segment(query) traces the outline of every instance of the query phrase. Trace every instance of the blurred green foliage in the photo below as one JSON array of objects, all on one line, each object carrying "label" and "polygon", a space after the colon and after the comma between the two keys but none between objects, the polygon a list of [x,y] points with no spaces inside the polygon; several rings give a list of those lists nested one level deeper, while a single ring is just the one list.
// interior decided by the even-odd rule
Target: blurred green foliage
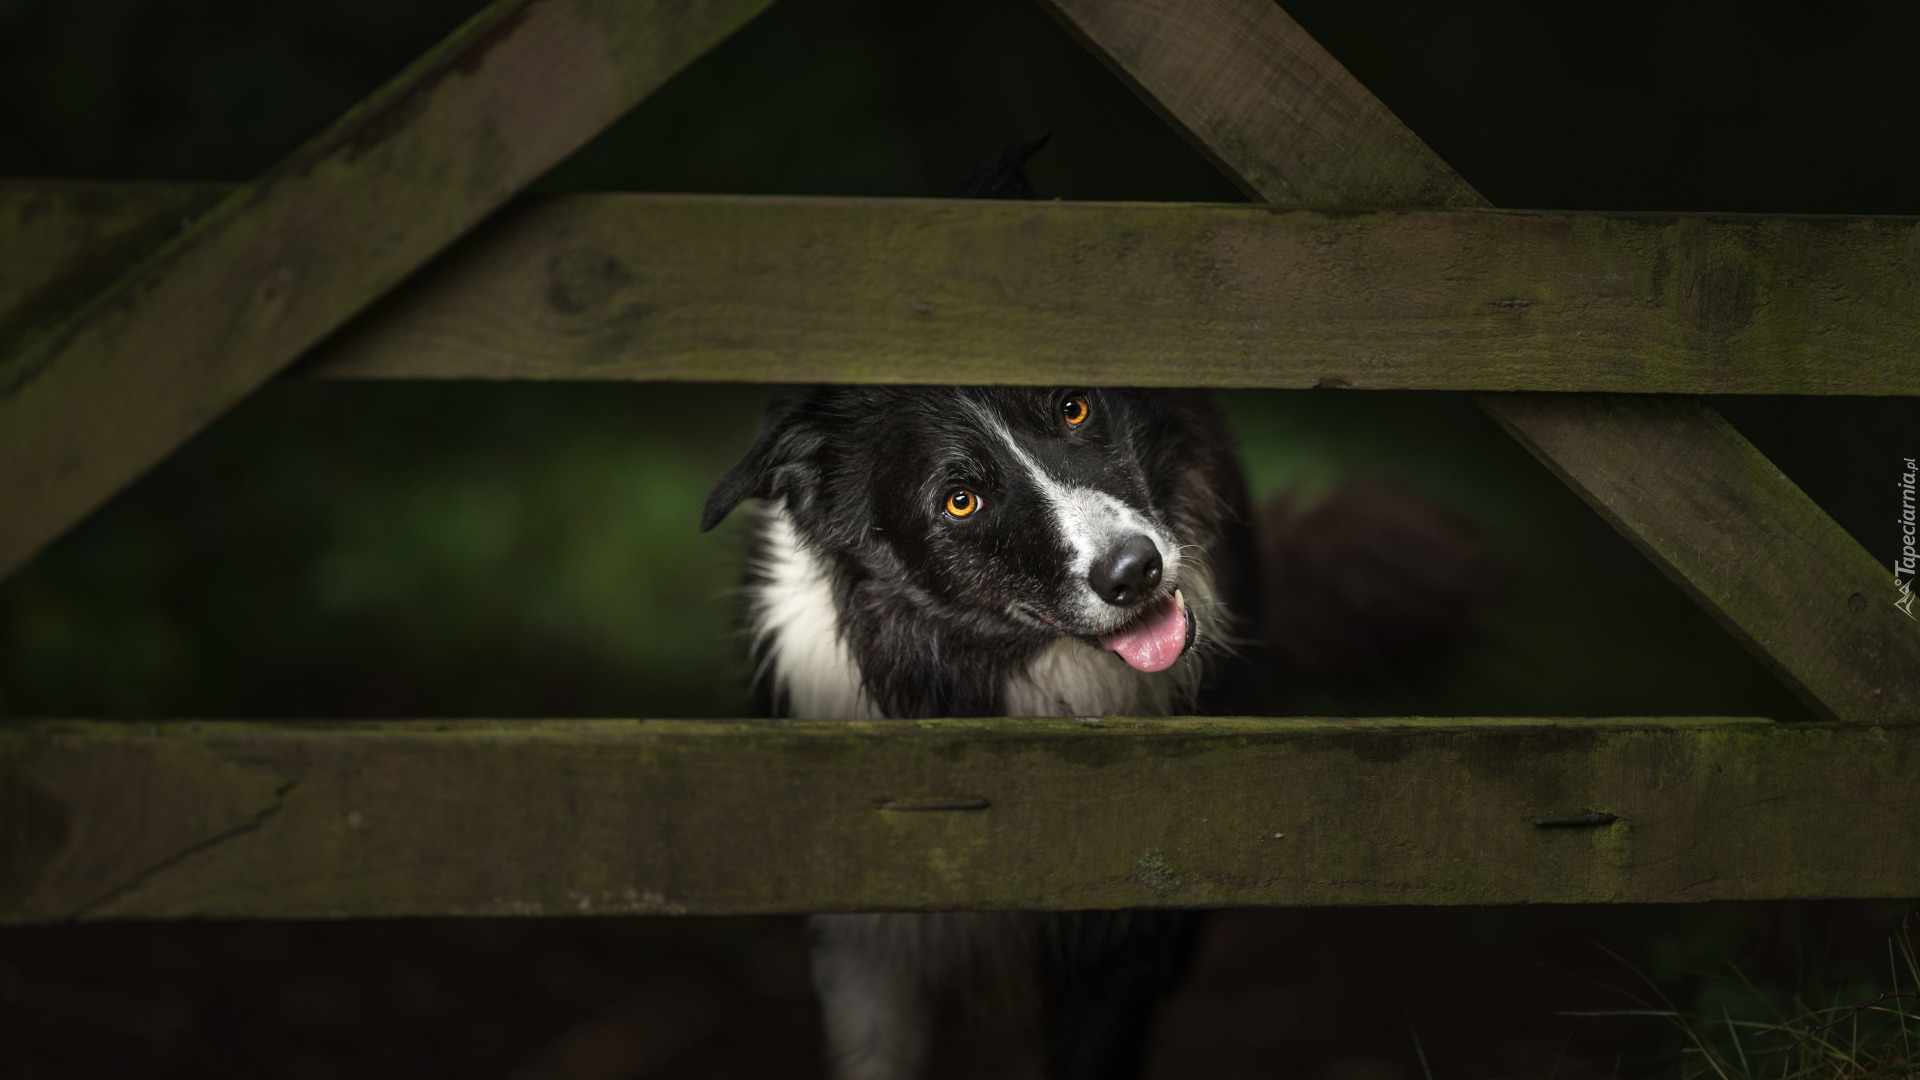
[{"label": "blurred green foliage", "polygon": [[[0,715],[727,715],[745,707],[729,597],[742,548],[738,522],[707,538],[693,532],[703,491],[750,438],[759,399],[753,388],[599,385],[330,385],[288,381],[260,393],[0,588]],[[1558,6],[1477,0],[1466,7],[1309,0],[1288,9],[1470,179],[1501,205],[1634,209],[1914,211],[1920,80],[1902,52],[1920,29],[1920,9],[1886,2],[1815,14],[1785,4]],[[939,196],[1004,143],[1041,129],[1057,133],[1031,170],[1042,192],[1076,199],[1235,200],[1241,195],[1033,4],[1020,0],[941,6],[858,0],[784,0],[542,181],[543,188]],[[1224,396],[1257,492],[1321,493],[1353,475],[1389,476],[1475,520],[1522,575],[1493,641],[1430,692],[1365,708],[1432,713],[1706,713],[1804,716],[1799,704],[1622,540],[1464,399],[1442,394],[1243,393]],[[0,173],[220,181],[257,174],[473,11],[471,0],[285,6],[217,0],[0,0]],[[1920,419],[1910,401],[1728,400],[1727,414],[1879,556],[1891,558],[1892,478]]]},{"label": "blurred green foliage", "polygon": [[707,537],[694,530],[707,484],[727,465],[732,442],[751,438],[759,395],[754,389],[623,386],[519,386],[274,384],[6,586],[8,703],[16,713],[329,716],[738,714],[747,705],[725,595],[743,552],[738,523]]}]

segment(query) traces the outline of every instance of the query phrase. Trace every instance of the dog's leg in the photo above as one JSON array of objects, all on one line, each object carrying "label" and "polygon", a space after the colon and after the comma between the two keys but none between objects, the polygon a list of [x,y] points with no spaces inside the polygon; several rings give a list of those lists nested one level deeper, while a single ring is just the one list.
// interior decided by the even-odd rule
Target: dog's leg
[{"label": "dog's leg", "polygon": [[1142,1071],[1152,1016],[1161,997],[1171,988],[1188,962],[1198,925],[1195,914],[1181,911],[1116,911],[1051,914],[1042,918],[1041,952],[1046,980],[1045,1054],[1050,1080],[1136,1080]]},{"label": "dog's leg", "polygon": [[830,1072],[834,1080],[915,1080],[925,1074],[932,1043],[934,1009],[921,958],[912,955],[912,941],[892,932],[886,921],[899,916],[815,915],[808,922],[812,945],[813,980],[823,1006]]}]

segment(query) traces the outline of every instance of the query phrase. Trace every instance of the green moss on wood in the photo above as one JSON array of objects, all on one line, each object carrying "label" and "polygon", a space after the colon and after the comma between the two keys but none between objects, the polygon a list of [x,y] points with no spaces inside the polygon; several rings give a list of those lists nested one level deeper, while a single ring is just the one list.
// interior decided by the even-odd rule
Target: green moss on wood
[{"label": "green moss on wood", "polygon": [[[1649,392],[1920,393],[1920,314],[1906,300],[1920,284],[1904,253],[1920,241],[1916,220],[1468,212],[1317,212],[1217,206],[954,203],[943,201],[576,195],[527,203],[490,224],[311,360],[305,371],[331,377],[991,382]],[[65,235],[77,243],[115,223],[74,202]],[[0,285],[25,273],[0,246]],[[155,206],[176,204],[178,189],[152,188]]]},{"label": "green moss on wood", "polygon": [[9,180],[0,182],[0,348],[20,340],[33,328],[53,323],[121,276],[127,269],[190,224],[232,189],[220,185],[159,185]]},{"label": "green moss on wood", "polygon": [[[1817,221],[1475,212],[1323,213],[1220,206],[950,203],[942,201],[581,196],[541,201],[484,232],[310,362],[306,372],[334,377],[651,379],[1318,387],[1652,392],[1920,393],[1920,317],[1905,298],[1920,282],[1900,263],[1920,224],[1904,218],[1858,234]],[[1769,281],[1762,300],[1702,315],[1697,296],[1713,292],[1729,258],[1719,248],[1742,250],[1749,274]],[[1711,257],[1688,254],[1701,230],[1715,240]]]},{"label": "green moss on wood", "polygon": [[1168,862],[1163,851],[1152,849],[1142,854],[1138,861],[1140,882],[1145,888],[1156,896],[1164,896],[1179,888],[1181,881]]},{"label": "green moss on wood", "polygon": [[[145,917],[288,917],[645,912],[727,913],[946,908],[1677,901],[1715,899],[1915,896],[1920,883],[1920,725],[1802,727],[1739,719],[1662,720],[1113,718],[1097,729],[1071,719],[815,722],[574,721],[267,724],[23,723],[0,729],[0,806],[38,806],[33,814],[0,817],[0,851],[26,869],[0,903],[0,922]],[[1539,829],[1531,819],[1601,808],[1620,819],[1601,829]],[[964,798],[966,808],[892,812],[885,805]],[[1073,743],[1102,747],[1094,756],[1062,749]]]}]

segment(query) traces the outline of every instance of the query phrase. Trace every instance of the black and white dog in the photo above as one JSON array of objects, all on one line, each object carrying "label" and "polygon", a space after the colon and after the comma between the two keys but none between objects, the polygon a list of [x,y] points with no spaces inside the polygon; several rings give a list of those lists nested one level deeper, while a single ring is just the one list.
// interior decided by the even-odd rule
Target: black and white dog
[{"label": "black and white dog", "polygon": [[1193,710],[1208,677],[1203,657],[1233,638],[1232,621],[1248,591],[1252,541],[1237,459],[1206,397],[1194,392],[1155,390],[848,386],[789,390],[776,395],[756,444],[712,491],[703,523],[709,529],[747,496],[765,499],[749,569],[749,617],[770,711],[796,717],[1153,715]]},{"label": "black and white dog", "polygon": [[[1156,715],[1196,711],[1201,699],[1247,683],[1233,645],[1254,601],[1253,538],[1238,457],[1208,399],[1197,392],[1081,388],[813,387],[776,393],[752,449],[712,490],[701,525],[709,530],[748,496],[764,500],[748,565],[747,614],[766,712],[804,718]],[[1186,912],[1133,912],[814,916],[813,975],[823,1003],[832,1068],[838,1080],[906,1080],[925,1075],[942,1006],[957,1004],[1020,1027],[1051,1078],[1122,1078],[1138,1074],[1152,1007],[1184,966],[1194,922]],[[1020,167],[1044,139],[1015,146],[970,179],[962,195],[1006,198],[1031,195]]]},{"label": "black and white dog", "polygon": [[[1263,594],[1238,453],[1204,393],[1100,388],[810,387],[779,392],[770,400],[757,441],[712,490],[701,525],[709,530],[746,498],[764,500],[750,555],[745,592],[758,691],[768,714],[802,718],[1165,715],[1243,709],[1255,688],[1248,653],[1270,634],[1257,608],[1275,602],[1308,623],[1296,591]],[[1192,941],[1193,917],[1175,911],[816,916],[809,924],[835,1076],[840,1080],[905,1080],[925,1073],[943,1003],[1023,1014],[1048,1075],[1057,1078],[1129,1077],[1138,1074],[1152,1006],[1179,973]],[[1352,612],[1336,562],[1300,539],[1340,534],[1311,516],[1291,518],[1278,506],[1264,555],[1320,583],[1307,603]],[[961,189],[977,197],[1030,197],[1021,166],[1044,139],[1014,146]],[[1370,506],[1419,531],[1427,522],[1390,515],[1402,502],[1363,497],[1331,518],[1367,521]],[[1376,612],[1348,620],[1357,627],[1350,652],[1369,657]],[[1444,588],[1413,588],[1433,608],[1459,610]],[[1355,562],[1369,596],[1377,576],[1366,561]]]},{"label": "black and white dog", "polygon": [[[1157,390],[849,386],[811,388],[778,394],[752,449],[712,492],[702,525],[710,528],[746,497],[765,499],[749,564],[748,615],[770,712],[812,718],[987,716],[1149,715],[1193,712],[1229,671],[1236,623],[1252,597],[1250,519],[1236,455],[1207,399],[1199,393]],[[1048,1072],[1057,1077],[1127,1076],[1137,1068],[1151,1005],[1178,969],[1189,927],[1182,914],[1121,912],[1069,915],[983,914],[827,916],[814,918],[815,968],[838,1077],[889,1080],[921,1075],[929,1049],[937,1001],[952,997],[1028,1001],[1040,1024]]]}]

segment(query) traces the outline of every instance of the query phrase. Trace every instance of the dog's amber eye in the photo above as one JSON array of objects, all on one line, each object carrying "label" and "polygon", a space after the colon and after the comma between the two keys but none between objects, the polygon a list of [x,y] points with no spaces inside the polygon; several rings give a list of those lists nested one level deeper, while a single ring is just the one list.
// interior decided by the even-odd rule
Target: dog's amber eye
[{"label": "dog's amber eye", "polygon": [[1090,415],[1090,410],[1087,400],[1079,395],[1065,399],[1062,406],[1062,415],[1068,425],[1076,427],[1084,423]]},{"label": "dog's amber eye", "polygon": [[981,503],[979,496],[965,488],[950,492],[945,501],[945,511],[954,518],[964,518],[970,516],[979,510]]}]

